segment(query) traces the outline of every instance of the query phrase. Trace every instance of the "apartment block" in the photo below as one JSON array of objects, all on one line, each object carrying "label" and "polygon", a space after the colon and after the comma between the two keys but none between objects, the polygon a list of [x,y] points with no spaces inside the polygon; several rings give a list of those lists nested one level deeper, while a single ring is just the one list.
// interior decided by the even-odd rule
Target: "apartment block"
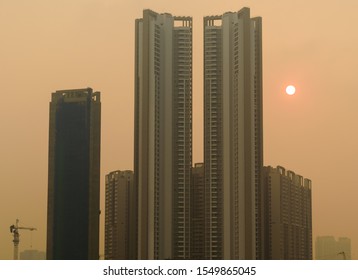
[{"label": "apartment block", "polygon": [[130,260],[137,259],[137,193],[133,183],[134,179],[133,171],[128,170],[124,171],[117,170],[106,175],[105,184],[106,184],[105,195],[105,260]]},{"label": "apartment block", "polygon": [[312,260],[312,184],[310,180],[299,175],[280,166],[274,168],[269,166],[264,168],[264,186],[263,190],[264,194],[264,219],[265,223],[264,232],[265,239],[264,244],[264,259],[285,260]]}]

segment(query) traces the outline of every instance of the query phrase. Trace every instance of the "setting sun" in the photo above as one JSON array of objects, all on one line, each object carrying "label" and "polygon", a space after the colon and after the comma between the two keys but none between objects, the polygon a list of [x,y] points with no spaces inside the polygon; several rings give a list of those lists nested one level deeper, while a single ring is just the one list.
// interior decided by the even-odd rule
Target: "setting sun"
[{"label": "setting sun", "polygon": [[290,85],[286,87],[286,93],[289,95],[294,95],[296,90],[294,86]]}]

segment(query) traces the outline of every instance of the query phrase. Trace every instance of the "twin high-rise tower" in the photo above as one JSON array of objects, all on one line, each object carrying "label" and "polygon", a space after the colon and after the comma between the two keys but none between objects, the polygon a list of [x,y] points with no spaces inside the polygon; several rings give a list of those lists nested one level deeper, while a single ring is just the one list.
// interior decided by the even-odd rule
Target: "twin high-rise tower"
[{"label": "twin high-rise tower", "polygon": [[134,168],[135,184],[138,189],[138,259],[190,259],[190,187],[192,160],[192,19],[188,17],[174,17],[169,14],[158,14],[146,9],[143,14],[143,18],[136,21],[135,78],[135,127]]},{"label": "twin high-rise tower", "polygon": [[205,211],[206,215],[205,224],[205,257],[211,259],[255,259],[259,251],[260,233],[260,222],[259,218],[261,173],[263,163],[262,138],[262,67],[261,18],[250,18],[250,11],[247,7],[236,13],[226,13],[221,16],[209,16],[204,18],[204,146],[205,186]]},{"label": "twin high-rise tower", "polygon": [[[260,215],[261,207],[260,190],[263,160],[262,145],[262,75],[261,18],[250,18],[250,9],[244,8],[236,13],[226,13],[221,16],[204,17],[204,220],[204,257],[208,259],[254,259],[260,256]],[[135,185],[138,189],[138,259],[190,259],[191,229],[191,189],[190,184],[192,161],[192,19],[188,17],[174,17],[169,14],[158,14],[149,10],[144,10],[143,18],[136,21],[135,78],[135,132],[134,163]]]}]

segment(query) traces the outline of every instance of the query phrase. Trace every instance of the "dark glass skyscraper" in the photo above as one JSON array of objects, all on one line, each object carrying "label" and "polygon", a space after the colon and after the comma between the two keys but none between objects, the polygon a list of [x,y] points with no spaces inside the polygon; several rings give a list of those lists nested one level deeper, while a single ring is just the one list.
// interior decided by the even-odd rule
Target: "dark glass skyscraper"
[{"label": "dark glass skyscraper", "polygon": [[48,188],[47,247],[47,259],[60,259],[64,260],[73,259],[99,259],[99,226],[100,164],[100,114],[101,110],[100,93],[94,91],[90,88],[85,89],[64,90],[53,92],[50,106]]}]

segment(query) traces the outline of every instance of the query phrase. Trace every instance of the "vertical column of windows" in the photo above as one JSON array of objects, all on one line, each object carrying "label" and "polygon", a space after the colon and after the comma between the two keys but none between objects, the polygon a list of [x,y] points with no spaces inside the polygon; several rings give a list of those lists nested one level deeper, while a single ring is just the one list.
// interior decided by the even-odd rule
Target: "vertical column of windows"
[{"label": "vertical column of windows", "polygon": [[239,89],[239,29],[237,21],[233,27],[232,35],[233,45],[231,50],[233,59],[231,72],[233,77],[232,93],[232,108],[233,116],[232,120],[233,126],[233,148],[233,172],[234,198],[233,203],[234,201],[234,214],[234,257],[239,259],[239,213],[239,171],[239,95],[238,97]]},{"label": "vertical column of windows", "polygon": [[154,258],[157,259],[159,258],[159,248],[160,244],[159,239],[159,203],[160,171],[160,129],[160,99],[161,91],[160,93],[161,73],[161,54],[160,50],[161,38],[160,34],[161,32],[159,24],[155,24],[154,37],[154,62],[155,96],[155,153],[154,176],[155,180],[154,187],[154,225]]},{"label": "vertical column of windows", "polygon": [[222,79],[222,66],[221,27],[214,25],[214,21],[209,19],[206,22],[204,33],[204,102],[205,106],[204,117],[204,137],[205,141],[204,145],[205,185],[205,257],[208,259],[220,259],[222,255],[222,182],[221,172],[222,160],[221,156],[222,152]]},{"label": "vertical column of windows", "polygon": [[190,258],[190,176],[192,152],[191,149],[192,127],[192,45],[191,20],[183,20],[183,26],[174,28],[174,103],[173,107],[174,117],[174,153],[173,157],[174,191],[174,199],[175,203],[174,208],[174,257],[178,259],[186,259]]}]

